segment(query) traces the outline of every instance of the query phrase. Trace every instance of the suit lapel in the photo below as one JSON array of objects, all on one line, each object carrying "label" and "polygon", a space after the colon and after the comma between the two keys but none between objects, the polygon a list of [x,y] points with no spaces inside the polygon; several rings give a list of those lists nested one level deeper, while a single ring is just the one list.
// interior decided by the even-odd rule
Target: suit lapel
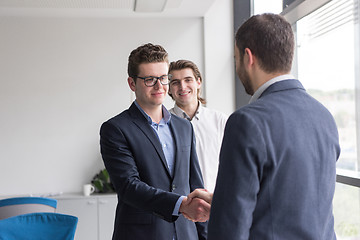
[{"label": "suit lapel", "polygon": [[152,128],[147,121],[147,120],[134,103],[130,106],[129,111],[130,115],[132,116],[132,120],[137,127],[141,130],[150,141],[154,147],[157,152],[162,163],[162,164],[166,170],[169,177],[171,178],[171,175],[162,148],[160,141],[158,137]]},{"label": "suit lapel", "polygon": [[175,164],[174,168],[173,177],[172,175],[173,179],[174,179],[180,165],[179,160],[178,154],[181,152],[179,148],[180,138],[179,140],[180,133],[178,132],[178,128],[176,128],[177,125],[172,123],[177,120],[176,119],[172,117],[170,121],[170,127],[172,135],[174,140],[175,148],[174,164]]}]

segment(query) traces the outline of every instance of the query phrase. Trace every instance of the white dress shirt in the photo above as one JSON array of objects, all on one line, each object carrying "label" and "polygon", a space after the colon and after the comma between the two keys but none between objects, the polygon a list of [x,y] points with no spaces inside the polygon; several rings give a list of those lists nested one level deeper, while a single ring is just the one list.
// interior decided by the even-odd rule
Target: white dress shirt
[{"label": "white dress shirt", "polygon": [[226,122],[228,117],[225,114],[215,110],[204,107],[199,103],[198,109],[195,115],[191,121],[190,118],[184,111],[175,104],[174,108],[170,109],[169,111],[174,114],[182,118],[190,120],[193,126],[195,134],[196,142],[196,149],[199,162],[204,182],[204,187],[211,192],[214,191],[218,169],[219,157],[220,150]]}]

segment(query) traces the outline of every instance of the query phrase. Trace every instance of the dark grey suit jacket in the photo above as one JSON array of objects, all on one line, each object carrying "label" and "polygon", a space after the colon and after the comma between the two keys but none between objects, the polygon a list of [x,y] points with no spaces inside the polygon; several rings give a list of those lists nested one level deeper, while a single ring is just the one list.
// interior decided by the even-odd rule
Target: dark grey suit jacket
[{"label": "dark grey suit jacket", "polygon": [[273,84],[265,91],[258,100],[238,110],[231,115],[227,122],[220,155],[219,171],[212,206],[209,223],[208,240],[224,239],[229,240],[239,239],[270,240],[330,240],[335,239],[332,203],[335,185],[336,169],[335,165],[340,153],[337,128],[332,116],[324,106],[307,94],[300,82],[296,80],[285,80]]},{"label": "dark grey suit jacket", "polygon": [[129,109],[103,123],[100,132],[100,141],[102,157],[118,196],[118,202],[117,206],[113,239],[120,240],[172,240],[175,232],[178,240],[185,240],[206,239],[206,224],[195,224],[181,216],[177,217],[172,215],[176,203],[179,197],[188,194],[196,188],[203,188],[201,173],[196,153],[194,136],[192,125],[187,121],[171,115],[170,126],[175,141],[175,166],[173,178],[170,174],[162,148],[161,144],[156,134],[134,102]]}]

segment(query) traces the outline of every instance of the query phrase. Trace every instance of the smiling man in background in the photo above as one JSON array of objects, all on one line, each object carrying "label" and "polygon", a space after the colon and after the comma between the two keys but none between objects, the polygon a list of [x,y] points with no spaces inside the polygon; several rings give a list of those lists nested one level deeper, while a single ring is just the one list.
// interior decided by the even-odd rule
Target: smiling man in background
[{"label": "smiling man in background", "polygon": [[169,74],[171,75],[171,79],[169,89],[169,94],[175,102],[174,108],[170,109],[170,112],[182,118],[189,120],[193,125],[196,138],[196,149],[204,181],[205,188],[210,192],[214,191],[219,161],[219,154],[225,126],[227,118],[225,114],[215,110],[207,108],[202,105],[206,103],[204,98],[201,97],[201,88],[203,83],[203,79],[197,65],[191,61],[187,60],[178,60],[178,61],[170,63]]}]

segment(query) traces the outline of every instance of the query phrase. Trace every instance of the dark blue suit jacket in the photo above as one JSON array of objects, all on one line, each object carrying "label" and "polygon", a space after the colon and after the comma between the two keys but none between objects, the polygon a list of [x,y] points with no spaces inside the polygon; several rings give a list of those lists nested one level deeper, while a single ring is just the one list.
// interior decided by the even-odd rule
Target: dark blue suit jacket
[{"label": "dark blue suit jacket", "polygon": [[335,185],[336,169],[335,165],[340,153],[337,128],[332,116],[324,106],[307,94],[300,82],[296,80],[285,80],[273,84],[265,91],[258,100],[234,112],[227,121],[220,157],[219,170],[212,206],[209,223],[208,240],[224,239],[229,240],[239,239],[270,240],[330,240],[335,239],[332,203]]},{"label": "dark blue suit jacket", "polygon": [[100,141],[102,157],[118,196],[118,201],[113,239],[130,240],[172,240],[175,232],[178,240],[185,240],[206,239],[206,224],[195,224],[181,216],[177,217],[172,215],[176,203],[180,196],[188,194],[196,188],[203,188],[201,173],[196,153],[194,136],[192,125],[187,121],[171,115],[170,128],[172,132],[175,144],[175,169],[172,177],[170,174],[160,141],[142,113],[133,102],[129,109],[114,117],[103,124],[100,131]]}]

